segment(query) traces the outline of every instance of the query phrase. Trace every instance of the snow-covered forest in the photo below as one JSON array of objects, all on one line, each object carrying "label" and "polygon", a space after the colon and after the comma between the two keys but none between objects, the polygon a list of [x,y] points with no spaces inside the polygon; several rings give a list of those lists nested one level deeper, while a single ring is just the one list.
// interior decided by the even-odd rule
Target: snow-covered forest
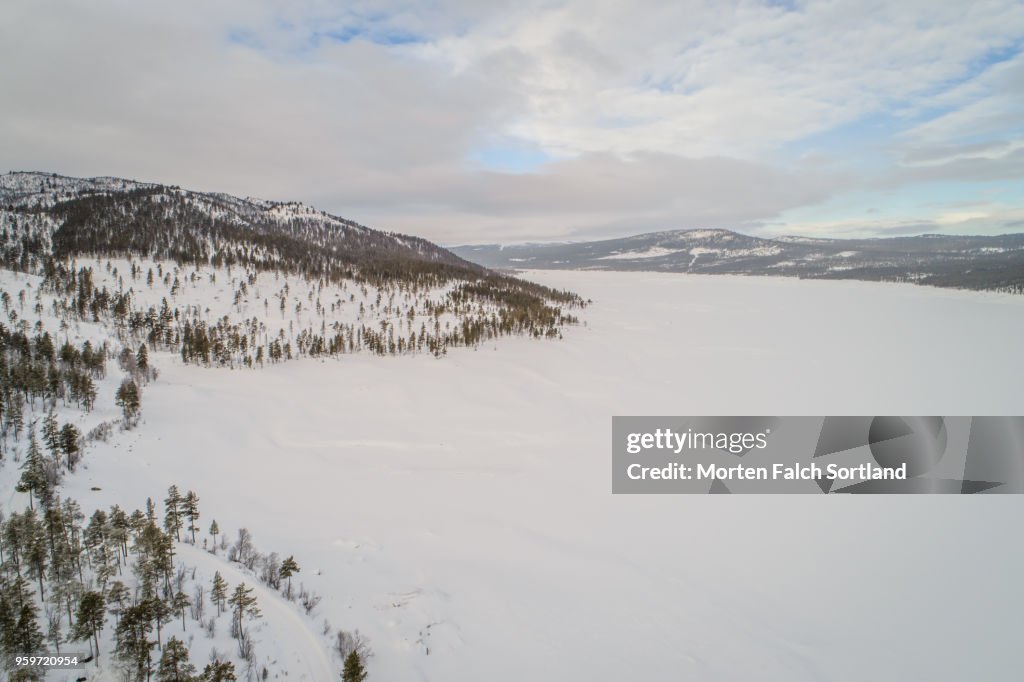
[{"label": "snow-covered forest", "polygon": [[[0,178],[0,461],[0,662],[9,679],[42,679],[45,667],[20,665],[24,656],[74,651],[93,679],[143,680],[326,679],[341,671],[346,680],[363,680],[370,647],[356,630],[335,629],[326,621],[311,628],[321,596],[304,586],[296,557],[257,551],[248,528],[238,528],[236,538],[205,517],[196,494],[170,486],[164,499],[151,496],[93,508],[67,495],[61,483],[87,465],[92,446],[117,444],[144,419],[147,387],[159,377],[160,361],[252,371],[288,360],[353,354],[442,356],[455,346],[475,346],[500,336],[561,337],[561,327],[578,321],[570,310],[584,306],[580,297],[474,267],[423,240],[382,233],[297,205],[244,200],[112,179],[79,180],[36,174],[9,174]],[[69,679],[76,672],[51,670],[46,679]],[[260,613],[272,614],[267,637]]]},{"label": "snow-covered forest", "polygon": [[[61,490],[64,478],[87,466],[91,447],[118,441],[142,419],[146,387],[160,375],[149,353],[193,363],[256,368],[264,364],[311,354],[306,329],[297,332],[302,305],[287,309],[290,323],[271,338],[254,313],[251,336],[228,346],[219,335],[205,336],[204,320],[217,319],[219,331],[238,329],[228,322],[248,301],[226,294],[223,309],[217,308],[223,289],[216,289],[216,270],[183,284],[144,277],[141,264],[118,261],[82,266],[71,279],[79,284],[62,289],[51,278],[8,270],[0,273],[0,300],[7,323],[0,325],[0,489],[5,495],[0,517],[0,653],[7,678],[17,680],[43,679],[44,668],[18,665],[19,656],[74,652],[83,669],[49,672],[47,679],[75,679],[83,671],[95,679],[221,680],[301,678],[322,679],[347,665],[359,673],[370,650],[356,632],[331,629],[330,623],[314,624],[319,595],[303,587],[297,559],[258,551],[247,528],[237,529],[237,537],[206,518],[196,494],[171,487],[164,498],[126,499],[107,508],[87,508]],[[165,304],[161,314],[111,312],[121,302],[154,300],[158,295]],[[317,638],[291,651],[275,643],[308,631]],[[120,287],[119,267],[134,275],[140,295]],[[362,319],[377,313],[378,301],[366,301]],[[266,636],[260,610],[269,614],[272,636]],[[362,350],[359,330],[356,343],[345,352]],[[321,654],[333,647],[337,661]],[[162,262],[147,271],[163,272]],[[157,288],[170,284],[174,294]],[[172,313],[165,302],[176,301]],[[360,302],[370,293],[362,288]]]}]

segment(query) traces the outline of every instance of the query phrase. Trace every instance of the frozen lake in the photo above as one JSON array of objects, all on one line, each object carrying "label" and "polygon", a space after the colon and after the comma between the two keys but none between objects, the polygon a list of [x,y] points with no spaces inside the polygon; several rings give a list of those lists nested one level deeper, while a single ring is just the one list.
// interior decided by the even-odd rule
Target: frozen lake
[{"label": "frozen lake", "polygon": [[476,350],[457,349],[446,358],[352,356],[336,361],[296,361],[255,372],[185,368],[171,355],[154,358],[163,374],[144,394],[144,424],[133,434],[89,453],[89,468],[67,484],[84,506],[162,496],[169,482],[199,492],[205,514],[230,532],[248,526],[261,550],[296,555],[306,584],[324,595],[317,617],[371,637],[371,679],[455,682],[542,680],[815,680],[930,679],[1004,678],[1018,668],[1024,544],[1020,531],[1021,497],[611,496],[609,476],[611,417],[617,414],[1023,414],[1024,298],[886,284],[633,273],[545,271],[529,277],[594,299],[580,326],[566,331],[563,341],[504,339]]}]

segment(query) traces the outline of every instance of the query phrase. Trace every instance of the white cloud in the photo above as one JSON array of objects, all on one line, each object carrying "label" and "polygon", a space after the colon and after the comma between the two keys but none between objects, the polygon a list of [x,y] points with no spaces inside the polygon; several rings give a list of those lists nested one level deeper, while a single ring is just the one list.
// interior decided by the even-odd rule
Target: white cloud
[{"label": "white cloud", "polygon": [[969,11],[955,3],[809,3],[798,12],[751,3],[587,2],[532,7],[520,18],[497,17],[477,31],[442,43],[440,54],[451,54],[454,64],[466,64],[496,48],[521,50],[533,67],[524,71],[519,84],[529,105],[527,116],[515,122],[513,130],[535,138],[552,151],[563,153],[653,150],[688,156],[728,154],[755,155],[779,145],[886,108],[916,104],[960,79],[990,50],[1013,43],[1024,34],[1024,7],[1018,3],[975,3]]},{"label": "white cloud", "polygon": [[[370,224],[451,242],[552,238],[701,225],[754,226],[856,184],[915,182],[974,174],[1004,178],[1022,174],[1018,142],[972,147],[971,130],[997,131],[1020,116],[1021,58],[977,73],[989,50],[1013,45],[1024,36],[1024,6],[1017,2],[800,2],[794,11],[755,3],[544,1],[485,3],[451,0],[430,3],[233,0],[221,3],[39,2],[10,0],[0,8],[0,86],[5,106],[0,122],[0,168],[35,168],[75,174],[118,174],[206,189],[307,201]],[[948,108],[946,115],[918,126],[895,146],[904,163],[862,178],[838,173],[828,158],[786,159],[785,145],[881,111],[911,117],[934,106]],[[495,173],[465,161],[493,139],[510,139],[547,152],[554,160],[531,174]]]}]

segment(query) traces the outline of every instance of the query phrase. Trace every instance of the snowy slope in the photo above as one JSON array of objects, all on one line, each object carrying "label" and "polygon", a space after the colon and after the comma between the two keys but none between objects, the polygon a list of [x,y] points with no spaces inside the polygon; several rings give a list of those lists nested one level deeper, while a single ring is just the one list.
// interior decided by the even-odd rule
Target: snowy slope
[{"label": "snowy slope", "polygon": [[[228,561],[224,550],[217,556],[183,543],[177,543],[177,563],[189,577],[184,591],[191,596],[196,585],[203,585],[209,601],[209,588],[214,572],[219,571],[232,587],[243,581],[254,590],[264,617],[251,626],[260,669],[267,668],[271,679],[314,680],[333,679],[341,661],[332,661],[329,637],[334,635],[317,631],[319,613],[303,614],[300,606],[261,584],[257,576]],[[41,292],[42,277],[0,269],[0,290],[12,297],[11,316],[5,323],[49,331],[58,342],[69,341],[76,346],[87,340],[97,348],[108,342],[113,355],[120,349],[116,334],[105,324],[76,321],[63,325],[53,313],[54,294]],[[105,453],[121,461],[136,457],[143,432],[122,430],[118,423],[122,412],[114,403],[115,389],[125,375],[112,358],[107,361],[107,376],[97,381],[97,401],[92,411],[85,412],[58,400],[55,411],[59,421],[74,423],[84,435],[103,423],[113,427],[107,441],[87,442],[80,472],[87,475],[94,453]],[[97,509],[116,504],[131,510],[142,506],[148,496],[159,502],[174,479],[174,474],[158,486],[147,490],[130,477],[106,480],[107,489],[79,490],[73,484],[61,487],[60,496],[78,499],[87,518]],[[186,282],[174,301],[203,310],[202,316],[216,318],[246,310],[250,300],[234,300],[231,276],[223,269],[208,271],[194,282]],[[218,617],[214,636],[207,636],[200,623],[189,616],[185,629],[176,617],[165,627],[164,640],[173,635],[186,642],[200,671],[216,650],[220,659],[236,661],[240,675],[245,667],[235,653],[236,644],[229,634],[230,616],[226,613]],[[24,442],[12,441],[9,450],[0,456],[0,511],[4,517],[28,505],[28,495],[14,491],[25,452]],[[100,641],[99,669],[92,663],[85,671],[52,671],[45,679],[55,682],[77,679],[84,672],[94,680],[118,680],[122,676],[111,655],[114,645],[114,618],[110,615]],[[128,268],[126,261],[113,260],[110,270],[95,262],[98,282],[109,283]],[[168,294],[159,285],[155,288],[140,285],[137,299],[152,305]],[[302,280],[291,279],[292,306],[309,295]],[[65,642],[63,653],[88,652],[87,642]],[[40,422],[46,414],[38,405],[27,413],[27,423]],[[252,300],[252,319],[263,313],[263,305]],[[134,587],[130,573],[114,576]],[[290,311],[289,318],[293,325],[303,317]],[[296,592],[299,582],[316,582],[316,575],[296,581]],[[223,526],[233,539],[236,527]],[[207,602],[207,619],[215,609]],[[355,295],[362,301],[362,292],[354,287]],[[276,283],[282,287],[288,278],[280,278]],[[208,275],[221,275],[221,284]],[[266,320],[281,316],[276,310]],[[217,504],[204,505],[211,512]],[[156,650],[153,661],[159,660],[160,652]]]},{"label": "snowy slope", "polygon": [[[125,496],[160,495],[170,480],[197,492],[223,528],[252,528],[260,545],[303,561],[302,579],[325,598],[315,613],[337,627],[363,630],[372,640],[371,679],[453,682],[543,680],[714,680],[1007,679],[1018,666],[1017,620],[1024,603],[1018,584],[1024,561],[1017,524],[1024,502],[1013,496],[868,498],[611,496],[609,470],[610,417],[619,414],[1024,414],[1019,339],[1024,337],[1024,298],[868,283],[594,272],[534,272],[529,276],[595,300],[562,343],[540,344],[516,337],[475,350],[458,349],[441,362],[425,356],[379,357],[361,354],[328,361],[305,360],[249,371],[184,366],[171,354],[153,356],[162,376],[144,394],[143,422],[130,441],[96,446],[66,488],[86,505],[107,505]],[[304,634],[285,647],[299,653]]]},{"label": "snowy slope", "polygon": [[[200,581],[208,585],[217,571],[231,586],[244,583],[254,590],[262,616],[252,627],[255,631],[256,646],[265,660],[270,661],[278,674],[293,680],[307,680],[311,682],[332,679],[337,675],[323,636],[314,630],[312,620],[302,614],[298,607],[256,580],[236,564],[191,545],[181,544],[177,547],[179,561],[197,570]],[[233,643],[224,632],[217,643],[222,651],[229,651]],[[193,641],[193,655],[201,650],[194,643],[202,641],[198,635]],[[227,630],[226,622],[221,626]]]}]

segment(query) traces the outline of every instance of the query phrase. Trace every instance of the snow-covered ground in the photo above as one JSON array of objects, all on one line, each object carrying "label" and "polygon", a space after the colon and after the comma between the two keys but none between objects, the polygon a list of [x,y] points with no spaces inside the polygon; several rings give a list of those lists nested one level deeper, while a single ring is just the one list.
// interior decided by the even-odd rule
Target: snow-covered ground
[{"label": "snow-covered ground", "polygon": [[[357,628],[371,639],[370,679],[449,682],[544,680],[909,680],[1008,679],[1018,672],[1024,545],[1019,526],[1024,500],[1019,497],[613,496],[610,491],[611,416],[626,414],[1023,414],[1024,298],[872,283],[598,272],[528,272],[535,281],[571,289],[595,301],[561,342],[509,338],[477,350],[459,348],[440,361],[429,356],[377,357],[364,353],[326,361],[301,360],[249,371],[184,366],[171,354],[153,355],[161,375],[143,394],[143,423],[134,433],[90,448],[83,467],[65,486],[85,507],[163,496],[169,482],[200,494],[206,527],[213,517],[230,533],[245,525],[261,550],[295,555],[303,567],[298,579],[325,597],[314,615],[348,631]],[[268,618],[264,638],[293,628],[289,622],[272,629]]]}]

